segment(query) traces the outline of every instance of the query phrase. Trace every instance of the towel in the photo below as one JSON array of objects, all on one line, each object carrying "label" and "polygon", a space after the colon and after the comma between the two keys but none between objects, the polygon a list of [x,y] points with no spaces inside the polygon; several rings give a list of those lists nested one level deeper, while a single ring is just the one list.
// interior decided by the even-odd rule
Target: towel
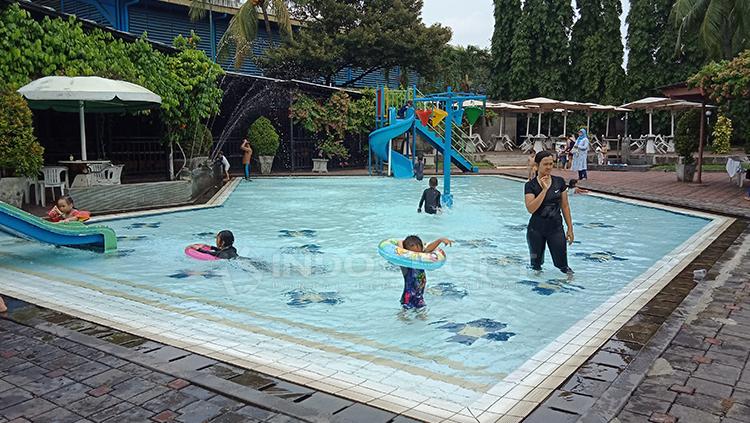
[{"label": "towel", "polygon": [[742,172],[742,167],[741,162],[732,158],[728,158],[727,161],[726,168],[727,172],[729,175],[730,179],[735,177],[738,173]]}]

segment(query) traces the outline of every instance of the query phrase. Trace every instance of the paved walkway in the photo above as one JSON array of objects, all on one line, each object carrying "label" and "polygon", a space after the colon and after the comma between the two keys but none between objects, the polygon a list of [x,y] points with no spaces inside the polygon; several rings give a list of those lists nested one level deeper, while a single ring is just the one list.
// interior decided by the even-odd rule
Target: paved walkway
[{"label": "paved walkway", "polygon": [[243,422],[290,422],[296,420],[219,395],[178,378],[126,361],[92,348],[4,319],[0,319],[0,423],[33,423],[136,422],[200,422],[209,421],[218,423]]},{"label": "paved walkway", "polygon": [[745,236],[737,242],[742,246],[724,266],[724,270],[701,282],[704,290],[692,293],[694,305],[685,311],[684,322],[650,369],[648,374],[637,387],[616,418],[622,423],[641,422],[648,420],[652,422],[707,423],[745,423],[750,421],[750,366],[748,362],[750,351],[750,233],[746,232]]},{"label": "paved walkway", "polygon": [[[589,179],[581,184],[582,187],[606,193],[652,201],[684,207],[703,210],[723,214],[728,214],[750,218],[750,201],[744,200],[743,194],[747,188],[741,189],[735,184],[729,182],[728,175],[724,172],[703,172],[703,184],[678,182],[674,172],[652,171],[637,172],[601,171],[588,171]],[[569,179],[577,178],[577,174],[571,171],[554,170],[553,174]],[[499,170],[500,173],[526,178],[526,170]]]}]

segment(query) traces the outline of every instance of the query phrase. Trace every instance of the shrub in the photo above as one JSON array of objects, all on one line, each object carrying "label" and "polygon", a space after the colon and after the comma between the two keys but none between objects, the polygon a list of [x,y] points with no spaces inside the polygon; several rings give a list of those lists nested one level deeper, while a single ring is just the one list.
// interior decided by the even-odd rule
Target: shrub
[{"label": "shrub", "polygon": [[702,117],[700,112],[693,110],[683,114],[678,121],[675,136],[675,150],[683,159],[684,164],[689,165],[695,162],[693,155],[698,149],[699,145],[700,117]]},{"label": "shrub", "polygon": [[250,127],[248,133],[248,140],[253,150],[253,154],[259,156],[275,156],[276,153],[279,147],[279,136],[273,125],[269,119],[265,117],[259,117]]},{"label": "shrub", "polygon": [[5,173],[18,176],[36,176],[40,171],[43,165],[43,148],[37,141],[33,133],[32,114],[25,101],[21,95],[9,89],[2,89],[0,93],[0,136],[0,169]]},{"label": "shrub", "polygon": [[720,115],[715,125],[713,133],[712,151],[717,154],[728,154],[731,150],[731,141],[733,129],[731,119],[730,119],[724,115]]}]

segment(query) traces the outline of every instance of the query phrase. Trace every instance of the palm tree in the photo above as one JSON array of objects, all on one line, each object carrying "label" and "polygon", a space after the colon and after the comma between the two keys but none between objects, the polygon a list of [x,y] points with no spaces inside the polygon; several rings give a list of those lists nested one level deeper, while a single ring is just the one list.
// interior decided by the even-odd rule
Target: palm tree
[{"label": "palm tree", "polygon": [[[269,16],[269,10],[273,12],[283,36],[292,39],[292,31],[288,0],[246,0],[239,8],[237,12],[230,20],[226,31],[222,36],[217,47],[217,59],[222,60],[229,55],[231,47],[234,47],[234,68],[240,68],[245,59],[250,56],[252,44],[257,37],[258,27],[258,12],[262,13],[268,38],[271,39],[271,28]],[[207,11],[211,11],[214,3],[210,0],[191,0],[189,15],[192,20],[197,20],[203,18]]]},{"label": "palm tree", "polygon": [[710,58],[717,59],[729,59],[741,51],[750,47],[750,1],[746,0],[675,0],[672,11],[672,17],[679,31],[676,50],[680,51],[682,46],[682,36],[686,33],[697,34]]}]

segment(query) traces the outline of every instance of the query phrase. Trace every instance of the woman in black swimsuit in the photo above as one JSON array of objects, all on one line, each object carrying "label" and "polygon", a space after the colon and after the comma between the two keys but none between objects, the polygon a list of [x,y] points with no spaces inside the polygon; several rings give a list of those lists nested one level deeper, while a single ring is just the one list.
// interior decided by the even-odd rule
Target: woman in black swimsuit
[{"label": "woman in black swimsuit", "polygon": [[[527,241],[529,246],[531,267],[535,270],[541,270],[544,259],[545,245],[549,247],[554,265],[564,273],[572,274],[573,272],[568,265],[567,258],[567,243],[572,244],[574,238],[570,208],[568,200],[567,185],[563,178],[551,175],[554,162],[552,154],[546,151],[536,153],[535,162],[538,170],[536,177],[525,183],[525,204],[528,212],[532,214],[527,229]],[[567,234],[563,229],[563,216],[567,227]]]}]

